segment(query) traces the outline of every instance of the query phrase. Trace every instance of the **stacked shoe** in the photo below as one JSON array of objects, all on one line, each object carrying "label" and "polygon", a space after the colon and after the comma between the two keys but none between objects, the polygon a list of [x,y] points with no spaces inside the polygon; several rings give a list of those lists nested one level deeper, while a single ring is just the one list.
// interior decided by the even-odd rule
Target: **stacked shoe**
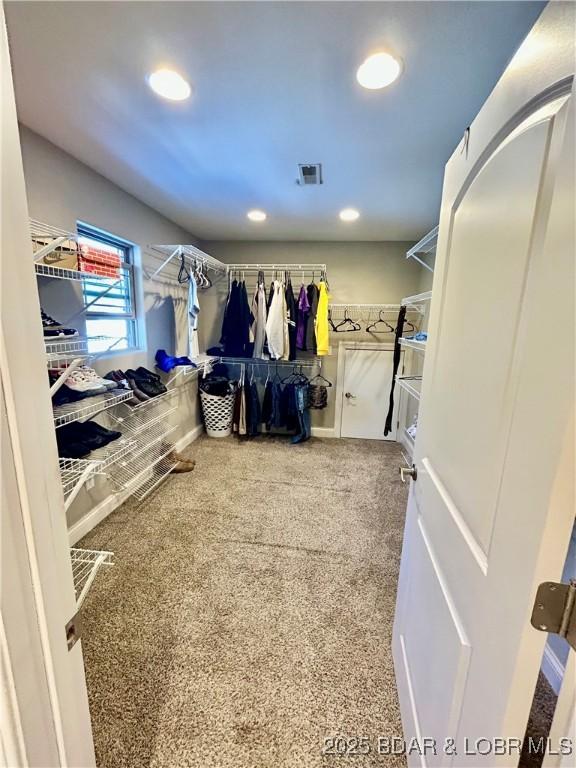
[{"label": "stacked shoe", "polygon": [[159,376],[155,374],[142,366],[135,370],[129,368],[126,372],[126,378],[136,397],[142,401],[151,399],[167,392],[167,388],[162,382]]},{"label": "stacked shoe", "polygon": [[93,450],[104,447],[121,436],[121,432],[107,429],[93,421],[69,423],[57,429],[56,434],[59,456],[63,458],[82,458],[86,456]]},{"label": "stacked shoe", "polygon": [[66,338],[78,336],[78,332],[76,329],[64,326],[56,320],[51,317],[41,309],[41,311],[43,330],[43,334],[45,338],[59,338],[66,337]]}]

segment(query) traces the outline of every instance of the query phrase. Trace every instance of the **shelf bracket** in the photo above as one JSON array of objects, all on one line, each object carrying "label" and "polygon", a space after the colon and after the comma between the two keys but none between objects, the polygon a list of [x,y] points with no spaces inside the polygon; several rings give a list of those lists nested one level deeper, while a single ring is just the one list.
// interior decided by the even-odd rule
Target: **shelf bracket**
[{"label": "shelf bracket", "polygon": [[52,397],[60,388],[68,377],[82,362],[82,358],[74,358],[70,363],[62,372],[58,378],[50,388],[50,396]]},{"label": "shelf bracket", "polygon": [[41,261],[47,255],[64,243],[70,239],[67,237],[58,237],[58,238],[49,243],[38,250],[36,252],[34,256],[34,262],[37,263]]}]

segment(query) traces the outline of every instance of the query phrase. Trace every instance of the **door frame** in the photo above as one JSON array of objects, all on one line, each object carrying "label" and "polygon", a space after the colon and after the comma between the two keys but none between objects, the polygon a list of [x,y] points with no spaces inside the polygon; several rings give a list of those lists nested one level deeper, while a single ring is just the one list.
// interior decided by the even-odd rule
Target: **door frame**
[{"label": "door frame", "polygon": [[3,417],[2,452],[2,547],[6,560],[2,574],[2,635],[0,644],[2,667],[10,686],[1,702],[8,708],[7,726],[0,729],[0,756],[18,760],[18,765],[69,766],[91,768],[95,762],[81,641],[68,650],[66,624],[77,613],[66,518],[46,368],[46,357],[40,321],[40,308],[30,236],[27,200],[4,9],[0,6],[0,32],[2,127],[1,138],[2,184],[11,194],[1,196],[2,242],[0,257],[2,301],[0,331],[0,372],[3,397],[0,402]]},{"label": "door frame", "polygon": [[337,361],[336,392],[334,424],[334,436],[338,438],[342,438],[342,424],[343,404],[342,400],[344,387],[345,363],[346,350],[359,350],[390,351],[394,350],[394,342],[363,342],[347,341],[343,340],[338,344]]}]

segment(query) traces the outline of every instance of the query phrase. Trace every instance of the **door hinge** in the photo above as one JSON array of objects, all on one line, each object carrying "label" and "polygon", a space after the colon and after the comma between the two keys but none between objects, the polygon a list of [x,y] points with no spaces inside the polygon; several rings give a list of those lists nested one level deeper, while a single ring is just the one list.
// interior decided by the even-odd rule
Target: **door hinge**
[{"label": "door hinge", "polygon": [[68,650],[70,651],[76,643],[81,637],[82,633],[82,623],[80,610],[74,615],[65,626],[66,637]]},{"label": "door hinge", "polygon": [[576,579],[571,579],[569,583],[543,582],[538,588],[531,618],[531,624],[537,630],[559,635],[565,638],[572,648],[576,650]]}]

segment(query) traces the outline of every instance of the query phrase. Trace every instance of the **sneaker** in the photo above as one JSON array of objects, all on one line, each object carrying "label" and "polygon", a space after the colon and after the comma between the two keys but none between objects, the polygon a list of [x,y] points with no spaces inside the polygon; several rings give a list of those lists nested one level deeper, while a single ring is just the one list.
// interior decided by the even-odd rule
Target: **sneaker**
[{"label": "sneaker", "polygon": [[46,313],[41,308],[41,313],[43,329],[43,334],[45,338],[70,337],[78,336],[78,332],[76,329],[65,327]]},{"label": "sneaker", "polygon": [[126,376],[132,388],[136,387],[141,392],[149,398],[155,397],[168,391],[163,383],[159,379],[151,378],[148,376],[143,376],[131,369],[126,370]]},{"label": "sneaker", "polygon": [[96,382],[91,380],[84,375],[81,370],[77,369],[72,371],[64,382],[71,390],[83,393],[88,393],[91,395],[102,394],[108,391],[108,388]]},{"label": "sneaker", "polygon": [[151,396],[147,394],[140,389],[139,384],[129,369],[126,373],[126,379],[130,387],[139,401],[143,402],[151,399]]},{"label": "sneaker", "polygon": [[116,383],[108,379],[102,377],[98,375],[96,371],[92,368],[88,366],[79,366],[76,370],[80,371],[83,375],[88,381],[92,382],[104,387],[108,390],[117,388]]}]

